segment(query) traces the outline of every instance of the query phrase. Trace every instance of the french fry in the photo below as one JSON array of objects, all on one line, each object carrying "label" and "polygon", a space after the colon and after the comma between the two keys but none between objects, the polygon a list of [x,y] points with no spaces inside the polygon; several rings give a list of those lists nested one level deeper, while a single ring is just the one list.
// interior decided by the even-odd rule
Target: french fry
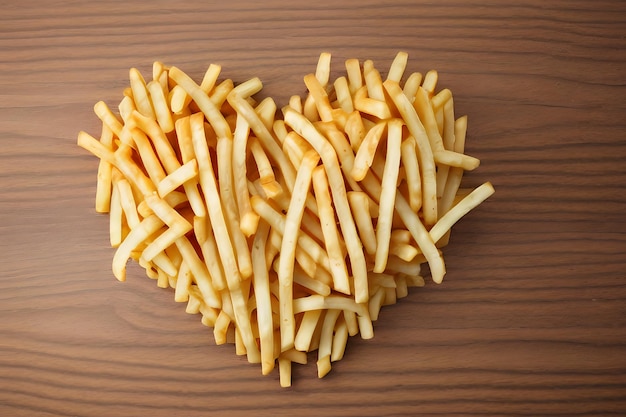
[{"label": "french fry", "polygon": [[402,128],[403,124],[400,119],[392,119],[388,124],[387,152],[382,179],[378,220],[376,228],[376,250],[374,272],[382,273],[386,268],[386,264],[388,256],[396,192],[397,188],[396,183],[398,176],[400,164],[400,150],[402,138]]},{"label": "french fry", "polygon": [[293,348],[295,334],[295,322],[292,303],[293,293],[293,283],[292,279],[297,242],[300,225],[305,205],[305,201],[310,185],[312,173],[320,158],[316,151],[310,150],[304,157],[298,170],[291,201],[285,220],[285,225],[280,253],[280,261],[278,273],[279,285],[279,296],[281,300],[280,318],[281,352]]},{"label": "french fry", "polygon": [[314,189],[318,207],[324,240],[329,259],[331,272],[333,280],[333,289],[339,292],[349,295],[351,292],[347,268],[345,262],[345,257],[341,248],[340,238],[336,223],[334,211],[332,207],[331,196],[328,188],[329,186],[325,171],[322,166],[318,166],[313,172],[312,177]]}]

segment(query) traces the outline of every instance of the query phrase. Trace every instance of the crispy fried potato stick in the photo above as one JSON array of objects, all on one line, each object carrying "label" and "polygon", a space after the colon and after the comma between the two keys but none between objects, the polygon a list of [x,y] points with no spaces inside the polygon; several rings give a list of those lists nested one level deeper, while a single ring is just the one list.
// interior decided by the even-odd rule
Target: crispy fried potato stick
[{"label": "crispy fried potato stick", "polygon": [[434,225],[437,220],[436,172],[433,154],[428,136],[413,106],[404,94],[398,84],[390,80],[386,80],[383,84],[387,92],[393,101],[405,122],[410,133],[416,140],[422,180],[422,207],[424,219],[424,223],[428,226]]},{"label": "crispy fried potato stick", "polygon": [[[172,112],[180,114],[189,105],[191,98],[182,87],[176,86],[172,89],[171,96],[171,106]],[[214,64],[210,64],[205,74],[201,83],[200,88],[207,94],[212,90],[221,71],[221,66]]]},{"label": "crispy fried potato stick", "polygon": [[[233,305],[235,320],[240,330],[246,349],[249,362],[260,362],[260,355],[252,334],[250,321],[247,314],[246,303],[241,292],[241,277],[235,257],[222,207],[219,203],[220,198],[209,153],[204,130],[204,115],[197,113],[190,117],[193,145],[199,167],[200,184],[207,203],[208,212],[213,228],[228,287],[230,291]],[[193,94],[189,94],[196,99]]]},{"label": "crispy fried potato stick", "polygon": [[408,54],[402,51],[397,53],[390,67],[387,78],[393,81],[400,83],[406,67],[408,60]]},{"label": "crispy fried potato stick", "polygon": [[329,309],[326,313],[323,321],[318,349],[318,359],[317,363],[318,373],[318,378],[324,377],[331,369],[330,359],[332,351],[333,334],[336,322],[341,312],[339,309]]},{"label": "crispy fried potato stick", "polygon": [[358,59],[349,59],[345,61],[345,65],[351,93],[353,94],[359,89],[363,86],[363,76],[361,70],[360,64]]},{"label": "crispy fried potato stick", "polygon": [[293,348],[295,334],[295,320],[292,308],[293,290],[293,275],[296,247],[301,221],[305,206],[306,196],[309,192],[312,173],[320,158],[319,154],[312,149],[304,157],[298,170],[291,200],[285,220],[285,225],[280,253],[280,260],[278,273],[280,305],[280,318],[281,352]]},{"label": "crispy fried potato stick", "polygon": [[154,119],[155,115],[149,96],[145,80],[137,68],[131,68],[129,71],[130,86],[132,91],[132,96],[138,110],[142,114],[147,117]]},{"label": "crispy fried potato stick", "polygon": [[150,236],[161,228],[165,224],[155,215],[151,215],[151,216],[144,218],[140,224],[129,232],[129,233],[117,248],[112,261],[112,268],[114,276],[120,281],[125,281],[126,277],[126,264],[134,250],[145,242]]},{"label": "crispy fried potato stick", "polygon": [[221,308],[222,304],[219,295],[213,286],[205,264],[199,258],[195,249],[189,240],[184,235],[176,240],[175,244],[181,254],[183,259],[187,264],[192,274],[193,279],[201,293],[203,302],[208,306],[215,308]]},{"label": "crispy fried potato stick", "polygon": [[232,241],[237,258],[239,270],[243,280],[249,278],[252,273],[252,263],[246,237],[240,227],[239,220],[239,216],[233,188],[233,173],[232,169],[233,147],[233,140],[225,137],[221,137],[217,139],[217,149],[218,179],[221,201]]},{"label": "crispy fried potato stick", "polygon": [[336,153],[325,137],[315,128],[311,122],[298,113],[288,108],[284,108],[284,122],[307,140],[319,154],[326,170],[332,195],[343,236],[346,243],[351,263],[351,268],[354,279],[355,291],[355,298],[358,303],[364,303],[368,300],[367,279],[367,268],[361,242],[358,235],[354,221],[352,217],[346,194],[346,190]]},{"label": "crispy fried potato stick", "polygon": [[266,375],[270,373],[274,367],[275,363],[274,348],[274,332],[268,269],[265,257],[266,244],[270,228],[268,223],[262,221],[259,225],[253,241],[251,254],[253,269],[253,276],[254,296],[256,301],[257,321],[259,332],[260,347],[262,370],[262,374]]},{"label": "crispy fried potato stick", "polygon": [[256,163],[259,174],[259,182],[268,198],[274,198],[283,193],[283,189],[276,180],[275,174],[272,165],[258,139],[252,136],[248,141],[248,146]]},{"label": "crispy fried potato stick", "polygon": [[219,291],[221,291],[227,287],[217,247],[217,243],[211,227],[209,216],[201,217],[195,215],[193,221],[194,229],[194,233],[197,241],[200,247],[201,252],[210,275],[212,279],[213,286]]},{"label": "crispy fried potato stick", "polygon": [[446,213],[439,220],[431,229],[429,233],[434,241],[436,242],[462,217],[485,200],[495,192],[494,188],[490,182],[486,182],[472,191]]},{"label": "crispy fried potato stick", "polygon": [[[185,164],[195,159],[195,154],[192,143],[191,132],[189,121],[189,117],[185,116],[178,119],[175,123],[175,129],[177,136],[179,149],[183,163]],[[205,217],[206,213],[205,204],[198,190],[198,180],[183,183],[191,207],[195,215],[199,217]]]},{"label": "crispy fried potato stick", "polygon": [[367,92],[368,97],[381,102],[385,102],[384,89],[383,90],[382,80],[381,76],[379,72],[374,66],[373,60],[365,60],[363,66],[363,71]]},{"label": "crispy fried potato stick", "polygon": [[116,186],[119,194],[119,201],[123,210],[128,226],[132,229],[137,226],[140,222],[134,197],[131,186],[127,179],[122,177],[120,172],[120,178],[115,181]]},{"label": "crispy fried potato stick", "polygon": [[[113,166],[108,162],[100,158],[98,168],[95,201],[95,210],[99,213],[108,213],[110,208],[110,201],[112,190],[112,172]],[[113,151],[113,132],[107,125],[103,123],[100,141],[101,144]]]},{"label": "crispy fried potato stick", "polygon": [[[250,104],[246,102],[244,98],[239,93],[236,88],[229,94],[227,99],[229,103],[241,116],[245,118],[252,130],[270,156],[278,166],[284,177],[290,192],[292,191],[295,180],[295,171],[287,158],[281,150],[278,142],[263,123]],[[260,84],[260,80],[257,82]]]},{"label": "crispy fried potato stick", "polygon": [[324,237],[324,241],[329,258],[331,272],[333,280],[333,289],[337,291],[348,295],[351,294],[347,268],[345,261],[345,256],[342,251],[340,242],[341,238],[337,229],[335,214],[332,205],[331,196],[328,188],[329,186],[325,171],[323,166],[317,166],[313,172],[312,180],[319,213],[322,230]]},{"label": "crispy fried potato stick", "polygon": [[422,74],[418,72],[414,72],[406,80],[403,88],[403,92],[409,101],[410,103],[414,103],[418,88],[419,88],[422,80]]},{"label": "crispy fried potato stick", "polygon": [[417,144],[413,136],[409,136],[401,143],[401,155],[402,165],[404,169],[406,182],[408,191],[408,198],[410,207],[413,211],[418,212],[422,204],[422,188],[417,155]]},{"label": "crispy fried potato stick", "polygon": [[145,201],[155,215],[156,214],[169,228],[153,240],[144,250],[141,256],[146,261],[151,261],[157,254],[162,252],[179,238],[183,236],[192,229],[192,225],[174,209],[156,194],[153,194],[145,196]]},{"label": "crispy fried potato stick", "polygon": [[376,252],[376,236],[372,222],[369,205],[370,201],[366,193],[359,191],[349,191],[347,195],[353,216],[359,232],[359,235],[368,255],[374,256]]},{"label": "crispy fried potato stick", "polygon": [[123,126],[122,124],[109,108],[104,101],[98,101],[94,106],[94,112],[103,123],[118,137],[120,137]]},{"label": "crispy fried potato stick", "polygon": [[155,115],[157,121],[162,130],[166,133],[168,133],[174,130],[174,124],[170,109],[161,84],[157,81],[150,81],[147,85]]},{"label": "crispy fried potato stick", "polygon": [[346,113],[351,114],[354,110],[351,93],[349,87],[347,79],[344,75],[336,79],[333,86],[337,97],[337,101],[341,109]]},{"label": "crispy fried potato stick", "polygon": [[402,132],[403,122],[399,119],[392,119],[388,123],[387,153],[381,183],[381,194],[379,208],[379,214],[376,229],[376,248],[374,272],[382,273],[386,268],[386,264],[389,251],[389,247],[397,186],[396,187],[400,164],[400,150],[402,138]]},{"label": "crispy fried potato stick", "polygon": [[190,160],[168,175],[159,182],[157,186],[157,190],[160,197],[164,197],[181,186],[185,183],[197,177],[198,173],[197,163],[195,159]]},{"label": "crispy fried potato stick", "polygon": [[328,122],[333,120],[332,108],[327,94],[323,86],[314,74],[309,74],[304,77],[304,81],[315,104],[321,120]]},{"label": "crispy fried potato stick", "polygon": [[240,219],[240,227],[243,233],[249,238],[256,230],[259,221],[259,217],[252,209],[250,203],[246,177],[247,173],[246,158],[246,149],[250,130],[247,122],[242,116],[237,116],[233,139],[232,166],[233,185]]},{"label": "crispy fried potato stick", "polygon": [[109,215],[109,231],[110,245],[115,248],[119,246],[123,239],[123,209],[121,205],[118,187],[114,185],[112,190]]},{"label": "crispy fried potato stick", "polygon": [[217,106],[211,100],[207,95],[205,91],[200,88],[188,75],[176,67],[171,67],[169,71],[170,78],[183,88],[188,95],[191,96],[200,109],[205,115],[207,119],[210,123],[218,137],[226,137],[231,138],[232,134],[231,130],[227,122]]},{"label": "crispy fried potato stick", "polygon": [[[285,226],[285,220],[284,216],[276,211],[269,203],[259,196],[253,195],[251,198],[251,204],[256,213],[263,219],[269,223],[273,229],[275,229],[282,235],[284,234]],[[302,248],[310,257],[314,259],[317,264],[326,270],[330,270],[328,255],[322,247],[313,239],[302,231],[298,235],[298,246]]]},{"label": "crispy fried potato stick", "polygon": [[387,121],[381,121],[368,131],[359,148],[354,159],[354,164],[351,173],[352,178],[357,181],[362,181],[372,164],[378,145],[387,125]]}]

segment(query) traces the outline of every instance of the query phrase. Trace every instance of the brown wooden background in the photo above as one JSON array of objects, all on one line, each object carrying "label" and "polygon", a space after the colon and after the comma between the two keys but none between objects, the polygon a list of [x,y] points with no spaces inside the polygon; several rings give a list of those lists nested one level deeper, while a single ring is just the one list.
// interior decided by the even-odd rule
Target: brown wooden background
[{"label": "brown wooden background", "polygon": [[[60,1],[4,0],[0,11],[0,416],[258,416],[561,415],[626,415],[626,2],[618,1],[459,1],[205,1]],[[97,160],[74,145],[80,129],[99,135],[99,125],[91,106],[100,99],[117,106],[131,66],[149,73],[154,59],[180,67],[198,79],[211,62],[223,65],[223,74],[239,83],[256,75],[264,81],[266,93],[283,105],[289,95],[304,93],[303,75],[313,71],[320,51],[333,52],[335,73],[341,73],[345,58],[372,59],[384,73],[398,49],[409,52],[409,71],[439,70],[440,85],[454,91],[457,115],[469,114],[468,153],[481,158],[481,168],[465,177],[467,187],[492,180],[497,194],[457,224],[446,254],[448,273],[442,285],[430,284],[383,311],[372,340],[351,339],[345,356],[325,379],[318,380],[314,363],[294,367],[294,386],[287,390],[279,388],[277,373],[261,377],[260,368],[235,355],[233,346],[213,346],[211,333],[165,290],[161,290],[137,268],[131,268],[127,283],[117,283],[110,271],[107,218],[93,212]]]}]

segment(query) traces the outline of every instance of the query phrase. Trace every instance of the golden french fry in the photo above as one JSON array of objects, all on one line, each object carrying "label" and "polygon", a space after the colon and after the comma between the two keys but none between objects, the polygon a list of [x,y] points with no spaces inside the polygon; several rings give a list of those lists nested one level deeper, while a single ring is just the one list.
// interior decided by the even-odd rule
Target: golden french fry
[{"label": "golden french fry", "polygon": [[347,199],[345,186],[336,154],[330,144],[315,128],[312,123],[299,114],[288,108],[284,108],[284,121],[310,143],[320,156],[325,167],[329,181],[335,207],[350,259],[352,272],[355,284],[355,297],[358,303],[366,302],[368,298],[367,283],[367,269],[363,250],[350,209]]},{"label": "golden french fry", "polygon": [[324,240],[329,259],[331,272],[333,280],[333,289],[339,292],[349,295],[351,292],[347,268],[345,262],[345,257],[341,249],[340,236],[338,231],[330,193],[328,188],[329,186],[324,167],[318,165],[313,172],[313,186],[316,198]]},{"label": "golden french fry", "polygon": [[390,80],[386,80],[383,84],[385,88],[401,115],[411,135],[416,139],[419,164],[422,181],[422,208],[425,224],[430,227],[437,221],[436,171],[433,154],[427,134],[413,106],[403,92],[398,84]]},{"label": "golden french fry", "polygon": [[145,80],[137,68],[131,68],[129,72],[130,85],[134,102],[139,112],[146,117],[154,119],[155,115],[149,96],[149,94]]},{"label": "golden french fry", "polygon": [[112,112],[108,106],[102,101],[98,101],[94,106],[94,112],[103,123],[105,125],[118,137],[121,135],[121,131],[123,127],[122,123],[118,119]]},{"label": "golden french fry", "polygon": [[290,205],[285,220],[285,225],[280,253],[280,261],[278,273],[279,285],[279,294],[281,302],[280,317],[281,351],[289,350],[293,347],[295,335],[295,322],[292,303],[293,293],[293,283],[292,279],[298,235],[305,204],[306,196],[309,191],[312,173],[320,158],[319,154],[312,149],[304,157],[298,170]]},{"label": "golden french fry", "polygon": [[402,132],[403,122],[399,119],[392,119],[388,124],[387,151],[381,183],[381,189],[379,209],[379,214],[376,229],[376,248],[374,272],[382,273],[386,268],[387,259],[388,255],[397,186],[396,185],[400,164],[400,150],[402,139]]},{"label": "golden french fry", "polygon": [[408,60],[408,53],[400,51],[402,52],[398,52],[391,65],[387,77],[387,79],[400,83],[406,67]]},{"label": "golden french fry", "polygon": [[376,153],[379,142],[387,126],[387,121],[381,121],[368,131],[359,147],[354,160],[354,164],[351,173],[352,178],[357,181],[362,181],[371,166],[373,160]]},{"label": "golden french fry", "polygon": [[418,212],[422,204],[422,190],[421,179],[419,169],[419,164],[417,156],[417,144],[413,136],[409,136],[401,143],[401,155],[402,165],[404,169],[405,179],[407,184],[409,205],[413,211]]},{"label": "golden french fry", "polygon": [[170,109],[161,84],[157,81],[152,81],[147,84],[147,88],[149,92],[156,119],[163,132],[168,133],[174,129],[174,124]]}]

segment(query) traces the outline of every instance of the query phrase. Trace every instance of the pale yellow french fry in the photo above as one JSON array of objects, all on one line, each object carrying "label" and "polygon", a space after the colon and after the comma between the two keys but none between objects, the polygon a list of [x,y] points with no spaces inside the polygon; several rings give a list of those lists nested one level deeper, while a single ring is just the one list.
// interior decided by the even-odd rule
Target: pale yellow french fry
[{"label": "pale yellow french fry", "polygon": [[420,170],[422,181],[422,207],[424,222],[427,226],[433,226],[437,220],[436,172],[432,148],[426,132],[413,106],[404,94],[398,84],[390,80],[384,81],[384,87],[396,106],[406,124],[409,131],[416,140],[418,152]]},{"label": "pale yellow french fry", "polygon": [[349,59],[345,61],[345,65],[351,93],[353,94],[359,89],[363,86],[363,78],[360,63],[358,59]]},{"label": "pale yellow french fry", "polygon": [[408,53],[401,51],[396,54],[396,55],[390,67],[387,77],[387,79],[400,83],[406,67],[408,60]]},{"label": "pale yellow french fry", "polygon": [[103,160],[114,166],[116,165],[115,156],[114,151],[84,131],[80,131],[77,138],[77,145],[88,151],[102,160]]},{"label": "pale yellow french fry", "polygon": [[150,236],[161,228],[165,224],[155,215],[151,215],[151,216],[144,218],[140,224],[130,231],[130,232],[117,248],[112,261],[112,268],[114,276],[120,281],[126,281],[126,263],[130,258],[132,253],[136,248],[144,243]]},{"label": "pale yellow french fry", "polygon": [[351,93],[349,87],[347,79],[345,76],[337,78],[334,82],[334,89],[337,97],[337,101],[341,109],[345,112],[349,114],[353,112],[354,110]]},{"label": "pale yellow french fry", "polygon": [[347,268],[345,261],[345,257],[342,251],[340,240],[341,240],[338,230],[329,190],[328,180],[323,166],[317,166],[313,172],[312,179],[324,240],[324,242],[329,258],[334,290],[346,294],[351,294]]},{"label": "pale yellow french fry", "polygon": [[232,133],[230,128],[224,117],[217,106],[213,103],[204,90],[203,90],[185,73],[176,67],[171,67],[169,71],[169,75],[177,84],[181,86],[185,91],[195,102],[210,123],[218,137],[225,137],[232,138]]},{"label": "pale yellow french fry", "polygon": [[366,302],[368,298],[367,281],[367,268],[362,246],[351,213],[346,194],[346,190],[336,153],[325,137],[306,119],[295,111],[284,108],[284,122],[306,139],[319,154],[325,167],[335,207],[344,239],[350,259],[352,272],[355,284],[355,298],[357,302]]},{"label": "pale yellow french fry", "polygon": [[174,130],[174,123],[171,114],[171,112],[161,85],[158,81],[152,81],[147,84],[147,88],[150,94],[150,98],[157,122],[161,128],[166,134]]},{"label": "pale yellow french fry", "polygon": [[320,117],[321,121],[332,121],[333,119],[332,108],[327,94],[323,86],[314,74],[309,74],[304,77],[304,81],[314,102]]},{"label": "pale yellow french fry", "polygon": [[189,299],[189,288],[192,282],[192,277],[191,272],[186,262],[182,261],[180,265],[179,269],[177,273],[177,280],[175,288],[175,298],[174,296],[176,302],[187,302]]},{"label": "pale yellow french fry", "polygon": [[[204,117],[198,113],[191,116],[190,120],[194,150],[198,161],[200,180],[200,184],[207,202],[208,213],[212,223],[228,287],[231,292],[236,323],[241,330],[241,334],[247,351],[249,362],[260,362],[260,355],[252,334],[250,322],[240,286],[241,279],[233,247],[231,245],[227,226],[221,204],[208,204],[212,201],[217,202],[220,198],[206,140],[203,123]],[[194,94],[189,94],[197,101]]]},{"label": "pale yellow french fry", "polygon": [[255,107],[255,111],[269,132],[273,130],[275,115],[277,108],[275,101],[270,97],[266,97]]},{"label": "pale yellow french fry", "polygon": [[188,181],[197,177],[198,173],[197,163],[195,159],[192,159],[175,170],[160,181],[157,186],[157,190],[160,197],[164,197],[168,194],[181,186]]},{"label": "pale yellow french fry", "polygon": [[355,181],[362,181],[369,169],[376,153],[378,145],[387,126],[387,121],[381,121],[368,131],[361,144],[355,156],[351,176]]},{"label": "pale yellow french fry", "polygon": [[292,279],[298,235],[306,198],[310,188],[311,178],[312,173],[320,158],[319,154],[311,149],[304,157],[302,163],[298,169],[291,201],[285,220],[285,225],[280,254],[280,261],[278,273],[281,305],[280,316],[281,351],[289,350],[293,347],[295,335],[295,320],[292,308],[293,290],[293,283]]},{"label": "pale yellow french fry", "polygon": [[382,79],[380,74],[378,70],[376,69],[372,60],[366,60],[363,64],[363,71],[365,82],[367,89],[367,94],[369,98],[379,101],[384,102],[385,100],[384,91],[382,83]]},{"label": "pale yellow french fry", "polygon": [[341,312],[339,309],[330,309],[326,312],[322,326],[318,351],[318,359],[317,364],[318,374],[318,378],[324,377],[331,369],[330,359],[332,351],[333,333],[336,322]]},{"label": "pale yellow french fry", "polygon": [[281,150],[277,140],[263,123],[250,104],[246,102],[244,98],[239,95],[235,89],[228,96],[228,102],[239,114],[246,119],[251,129],[259,140],[265,150],[273,161],[277,164],[283,175],[290,191],[292,190],[295,179],[295,171],[288,159]]},{"label": "pale yellow french fry", "polygon": [[338,319],[335,326],[333,338],[332,343],[331,362],[338,361],[342,359],[344,355],[345,350],[349,335],[348,328],[342,314]]},{"label": "pale yellow french fry", "polygon": [[116,181],[116,187],[118,192],[120,204],[123,210],[126,221],[128,225],[131,229],[137,226],[140,222],[137,210],[137,207],[130,183],[125,178],[121,178]]},{"label": "pale yellow french fry", "polygon": [[[284,235],[285,225],[285,217],[277,211],[269,203],[259,196],[251,196],[251,203],[254,210],[259,216],[270,224],[272,228],[277,230],[280,235]],[[310,256],[316,261],[318,265],[325,269],[330,270],[328,255],[322,247],[313,239],[302,231],[298,235],[298,245]]]},{"label": "pale yellow french fry", "polygon": [[232,170],[233,184],[240,221],[239,221],[242,232],[249,238],[256,230],[259,221],[259,217],[252,209],[250,203],[246,177],[247,175],[246,155],[246,150],[249,134],[249,126],[246,120],[238,115],[233,137]]},{"label": "pale yellow french fry", "polygon": [[367,86],[363,86],[355,92],[353,98],[354,108],[361,112],[375,117],[382,120],[387,119],[391,117],[391,111],[385,100],[378,100],[367,96]]},{"label": "pale yellow french fry", "polygon": [[357,111],[353,111],[348,117],[345,124],[344,129],[349,139],[352,148],[354,152],[357,152],[362,142],[365,137],[366,133],[360,113]]},{"label": "pale yellow french fry", "polygon": [[374,256],[376,252],[376,236],[369,207],[370,201],[368,197],[364,192],[351,191],[347,193],[348,199],[355,222],[358,229],[361,240],[368,255]]},{"label": "pale yellow french fry", "polygon": [[428,92],[429,96],[433,96],[438,80],[438,72],[435,70],[430,70],[425,74],[424,79],[422,83],[422,88]]},{"label": "pale yellow french fry", "polygon": [[155,113],[150,100],[145,80],[139,70],[135,68],[131,68],[129,71],[130,86],[132,91],[132,96],[138,111],[146,117],[154,119],[155,117]]},{"label": "pale yellow french fry", "polygon": [[406,182],[408,191],[408,198],[410,207],[413,211],[418,212],[422,204],[422,188],[421,179],[417,154],[417,144],[413,136],[409,136],[401,143],[401,155],[402,165],[404,169]]},{"label": "pale yellow french fry", "polygon": [[112,190],[109,213],[109,235],[111,247],[117,248],[123,241],[123,209],[121,204],[119,191],[115,183]]},{"label": "pale yellow french fry", "polygon": [[407,78],[404,84],[403,92],[408,99],[410,103],[414,103],[418,88],[419,88],[422,80],[422,74],[418,72],[414,72]]},{"label": "pale yellow french fry", "polygon": [[[108,213],[110,208],[110,202],[112,190],[112,172],[113,166],[105,160],[101,159],[98,166],[95,201],[95,210],[99,213]],[[102,126],[102,131],[100,139],[100,143],[112,151],[113,149],[113,133],[109,127],[103,123]]]},{"label": "pale yellow french fry", "polygon": [[383,173],[381,181],[381,194],[379,208],[379,214],[376,229],[376,248],[374,272],[382,273],[386,268],[387,259],[389,251],[389,247],[397,186],[396,185],[399,172],[403,122],[399,119],[392,119],[388,124],[387,150]]},{"label": "pale yellow french fry", "polygon": [[297,350],[306,352],[310,351],[311,343],[315,330],[318,326],[318,322],[321,316],[322,310],[320,309],[313,309],[304,312],[303,316],[294,341],[294,346]]},{"label": "pale yellow french fry", "polygon": [[[175,86],[172,90],[171,101],[171,108],[173,113],[181,113],[189,104],[191,97],[187,94],[183,88],[179,86]],[[210,64],[205,74],[201,83],[200,88],[207,94],[212,90],[221,71],[221,66],[214,64]]]},{"label": "pale yellow french fry", "polygon": [[118,119],[112,112],[105,102],[99,100],[94,106],[94,112],[103,123],[118,137],[121,135],[121,131],[123,127],[122,123]]},{"label": "pale yellow french fry", "polygon": [[274,198],[284,191],[276,179],[274,171],[270,161],[265,151],[256,137],[250,137],[248,141],[248,146],[255,161],[259,172],[259,182],[268,198]]},{"label": "pale yellow french fry", "polygon": [[[175,123],[175,129],[177,136],[179,149],[183,164],[185,164],[195,159],[195,154],[192,143],[190,125],[188,116],[177,119]],[[183,184],[191,207],[195,215],[199,217],[206,217],[206,210],[204,201],[198,190],[198,181],[194,180]]]},{"label": "pale yellow french fry", "polygon": [[486,182],[475,189],[468,195],[444,214],[432,228],[429,232],[433,240],[436,242],[462,217],[485,200],[495,192],[494,188],[490,182]]},{"label": "pale yellow french fry", "polygon": [[231,242],[234,247],[235,252],[239,269],[242,279],[250,277],[252,273],[252,263],[246,237],[240,227],[238,210],[234,192],[232,163],[233,155],[233,139],[221,137],[217,141],[217,149],[216,147],[218,170],[218,180],[222,207],[227,223],[230,232]]}]

